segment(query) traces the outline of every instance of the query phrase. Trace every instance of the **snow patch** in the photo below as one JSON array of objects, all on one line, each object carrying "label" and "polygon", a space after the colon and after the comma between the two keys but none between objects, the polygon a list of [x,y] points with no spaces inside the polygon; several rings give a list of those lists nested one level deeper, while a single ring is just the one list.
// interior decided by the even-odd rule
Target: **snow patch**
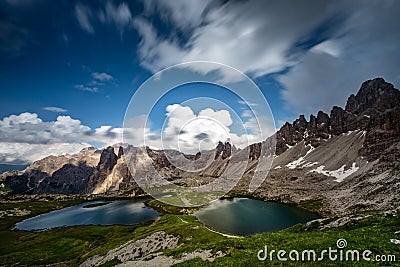
[{"label": "snow patch", "polygon": [[303,156],[298,159],[289,163],[286,165],[284,165],[290,169],[293,169],[297,167],[299,167],[303,164],[305,163],[304,158],[304,156]]},{"label": "snow patch", "polygon": [[327,170],[324,170],[325,166],[323,165],[322,165],[315,169],[308,172],[315,172],[328,176],[332,176],[336,178],[335,181],[338,182],[342,182],[345,178],[349,176],[355,172],[360,168],[358,167],[356,167],[356,163],[354,162],[353,161],[351,168],[345,170],[345,165],[336,170],[331,171]]},{"label": "snow patch", "polygon": [[311,144],[307,144],[309,145],[305,146],[309,148],[307,151],[305,156],[306,156],[310,153],[315,149]]},{"label": "snow patch", "polygon": [[[309,148],[304,156],[299,157],[297,160],[291,162],[286,165],[284,165],[290,169],[293,169],[298,167],[302,168],[307,166],[312,163],[310,163],[305,161],[305,157],[315,149],[311,144],[306,145],[308,146],[304,146]],[[313,162],[310,166],[315,165]],[[303,165],[305,166],[302,166]]]},{"label": "snow patch", "polygon": [[309,134],[307,129],[306,129],[303,136],[305,140],[307,137],[308,139]]},{"label": "snow patch", "polygon": [[285,145],[289,148],[287,149],[292,149],[290,148],[294,147],[287,144]]},{"label": "snow patch", "polygon": [[273,169],[281,169],[282,167],[281,166],[277,166]]},{"label": "snow patch", "polygon": [[319,164],[319,162],[309,162],[301,166],[303,168],[311,167],[315,165]]}]

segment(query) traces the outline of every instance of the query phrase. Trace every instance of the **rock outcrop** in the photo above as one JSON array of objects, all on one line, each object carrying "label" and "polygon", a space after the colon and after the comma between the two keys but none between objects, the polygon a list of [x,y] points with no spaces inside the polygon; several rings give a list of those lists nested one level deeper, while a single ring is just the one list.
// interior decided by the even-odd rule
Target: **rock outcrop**
[{"label": "rock outcrop", "polygon": [[114,152],[114,148],[110,146],[109,146],[102,151],[99,162],[95,170],[92,174],[89,179],[87,188],[85,189],[86,193],[91,193],[96,187],[97,184],[101,184],[105,181],[112,171],[114,167],[117,163],[118,157]]},{"label": "rock outcrop", "polygon": [[279,155],[286,151],[287,149],[304,140],[308,144],[317,147],[325,141],[333,136],[342,134],[349,131],[360,130],[366,131],[366,139],[361,154],[366,157],[371,161],[379,158],[380,154],[394,143],[400,140],[400,91],[394,88],[392,84],[386,82],[383,78],[378,78],[364,82],[356,95],[353,94],[348,98],[345,109],[334,105],[329,116],[322,111],[318,112],[317,117],[311,114],[309,122],[306,121],[304,115],[300,115],[300,117],[291,124],[286,122],[277,133],[277,139],[276,154]]},{"label": "rock outcrop", "polygon": [[259,158],[261,154],[261,143],[254,143],[256,144],[251,144],[249,147],[249,160],[251,160],[251,161],[259,159]]},{"label": "rock outcrop", "polygon": [[74,155],[48,156],[31,164],[22,174],[15,173],[5,177],[4,184],[8,188],[14,193],[34,194],[49,193],[78,194],[83,193],[87,186],[90,177],[95,170],[100,158],[101,150],[91,147],[90,148],[86,148]]},{"label": "rock outcrop", "polygon": [[160,250],[174,248],[178,247],[179,237],[169,235],[162,231],[160,231],[152,234],[145,238],[134,241],[130,241],[114,249],[109,251],[105,256],[96,255],[88,259],[80,265],[81,267],[98,266],[105,264],[112,260],[117,259],[121,262],[125,262],[145,258],[150,255]]},{"label": "rock outcrop", "polygon": [[221,157],[221,159],[225,159],[230,157],[232,153],[232,145],[228,142],[223,143],[220,141],[217,146],[215,151],[215,155],[214,159]]}]

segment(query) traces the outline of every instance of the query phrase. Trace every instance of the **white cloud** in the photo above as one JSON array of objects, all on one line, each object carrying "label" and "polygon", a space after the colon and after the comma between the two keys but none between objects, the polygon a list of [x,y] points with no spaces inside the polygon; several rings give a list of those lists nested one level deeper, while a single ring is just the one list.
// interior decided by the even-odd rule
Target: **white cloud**
[{"label": "white cloud", "polygon": [[398,72],[400,65],[400,51],[398,47],[400,40],[400,33],[398,29],[398,12],[400,8],[400,1],[379,1],[357,6],[351,4],[347,7],[350,15],[343,20],[343,24],[331,38],[308,50],[291,71],[279,78],[285,88],[282,95],[287,104],[287,108],[300,113],[316,113],[319,109],[329,113],[332,105],[344,106],[347,97],[352,93],[356,93],[363,81],[377,77],[382,77],[396,86],[400,86],[400,76]]},{"label": "white cloud", "polygon": [[120,32],[122,34],[125,28],[126,27],[130,24],[132,17],[128,6],[126,3],[122,3],[118,6],[114,6],[112,2],[108,1],[105,8],[106,12],[105,13],[105,17],[106,21],[110,23],[114,23]]},{"label": "white cloud", "polygon": [[191,108],[187,106],[182,106],[177,104],[167,106],[167,115],[165,127],[162,131],[162,147],[179,150],[185,153],[195,153],[201,150],[206,150],[215,148],[219,141],[225,142],[228,141],[237,147],[243,148],[254,142],[259,142],[264,140],[266,135],[268,136],[274,133],[273,122],[263,117],[257,119],[253,118],[244,118],[243,129],[246,129],[248,134],[238,134],[232,131],[233,121],[229,110],[214,110],[210,108],[203,109],[196,115]]},{"label": "white cloud", "polygon": [[[398,28],[398,13],[400,9],[400,1],[370,1],[361,5],[358,1],[308,1],[306,5],[301,1],[229,1],[222,4],[203,2],[198,6],[190,1],[154,1],[144,1],[148,12],[157,15],[173,26],[170,36],[165,37],[165,32],[158,32],[149,22],[142,18],[135,18],[133,24],[142,38],[138,51],[142,66],[153,72],[178,63],[190,61],[214,61],[229,65],[253,77],[284,71],[278,79],[284,87],[282,97],[288,110],[298,113],[315,113],[319,108],[329,112],[332,105],[343,105],[348,95],[355,92],[364,80],[376,77],[382,77],[398,86],[400,85],[400,76],[398,72],[400,65],[400,50],[397,46],[400,42],[400,32]],[[221,73],[224,82],[236,82],[238,77],[233,77],[228,73]],[[186,9],[180,5],[192,5],[193,10],[187,11],[190,16],[181,11]],[[181,32],[187,38],[178,42],[176,32]],[[209,71],[202,69],[202,73]]]},{"label": "white cloud", "polygon": [[90,21],[92,14],[92,12],[90,8],[79,3],[75,5],[75,15],[82,29],[92,34],[94,33],[94,29]]},{"label": "white cloud", "polygon": [[[146,133],[146,145],[161,148],[168,148],[178,150],[187,153],[196,153],[200,150],[214,149],[219,141],[225,142],[228,141],[237,147],[244,148],[252,143],[259,142],[264,140],[275,132],[273,121],[267,119],[267,117],[253,118],[246,118],[242,117],[243,122],[238,122],[248,133],[238,134],[232,131],[233,121],[230,112],[226,110],[214,110],[210,108],[202,109],[197,115],[189,106],[182,106],[177,104],[167,106],[165,126],[162,130],[162,143],[160,143],[161,138],[158,133],[150,132],[148,127],[144,132]],[[143,122],[138,124],[137,121],[128,125],[143,125]],[[130,140],[138,140],[137,135]],[[135,133],[143,133],[143,129]]]},{"label": "white cloud", "polygon": [[75,6],[75,14],[76,18],[82,29],[92,34],[96,31],[94,28],[93,23],[98,21],[104,24],[110,24],[115,26],[122,36],[125,29],[129,27],[132,19],[132,16],[129,8],[126,3],[122,3],[118,5],[114,5],[112,1],[107,1],[105,5],[101,7],[96,9],[92,7],[86,6],[78,2]]},{"label": "white cloud", "polygon": [[86,86],[82,84],[79,84],[74,86],[75,88],[83,91],[94,92],[98,92],[98,87],[92,86]]},{"label": "white cloud", "polygon": [[351,69],[355,66],[349,66],[347,61],[324,53],[323,54],[310,51],[304,58],[302,62],[295,66],[287,75],[279,77],[279,81],[286,87],[282,92],[282,96],[286,102],[286,109],[292,109],[294,112],[307,114],[316,113],[319,109],[329,113],[333,105],[343,106],[347,97],[357,89],[361,81],[368,77],[361,77]]},{"label": "white cloud", "polygon": [[210,108],[201,110],[197,116],[189,106],[182,106],[178,104],[174,104],[166,107],[167,114],[166,125],[162,133],[163,148],[169,148],[179,150],[185,153],[196,153],[202,149],[211,149],[215,148],[218,141],[229,141],[229,131],[228,126],[232,124],[232,120],[228,111],[224,110],[216,111]]},{"label": "white cloud", "polygon": [[[91,131],[90,127],[81,124],[80,120],[73,119],[69,116],[58,116],[56,122],[51,122],[51,126],[49,129],[52,138],[56,138],[56,140],[60,140],[60,142],[74,142],[80,139],[85,135]],[[51,140],[54,142],[54,139]]]},{"label": "white cloud", "polygon": [[50,155],[74,154],[78,152],[84,148],[91,145],[87,143],[67,143],[45,144],[30,144],[26,143],[4,142],[0,142],[0,163],[17,164],[27,164]]},{"label": "white cloud", "polygon": [[0,122],[0,142],[14,142],[38,144],[61,143],[72,143],[80,139],[79,137],[86,134],[88,132],[90,132],[90,128],[81,124],[80,120],[75,120],[68,116],[58,116],[56,121],[45,122],[40,119],[37,114],[25,112],[18,115],[13,115],[4,118]]},{"label": "white cloud", "polygon": [[252,111],[248,109],[246,109],[242,112],[241,116],[244,118],[250,118],[254,116]]},{"label": "white cloud", "polygon": [[93,79],[89,82],[85,84],[78,84],[73,87],[79,90],[91,92],[95,93],[99,91],[99,87],[101,87],[108,83],[112,82],[115,79],[112,75],[105,72],[92,72],[91,75]]},{"label": "white cloud", "polygon": [[109,81],[113,79],[113,77],[109,74],[104,72],[100,73],[98,72],[94,72],[93,71],[92,76],[95,80],[98,80],[102,82]]},{"label": "white cloud", "polygon": [[341,48],[340,48],[338,43],[331,40],[327,40],[313,47],[312,48],[310,51],[329,54],[330,55],[334,57],[339,57],[341,53]]},{"label": "white cloud", "polygon": [[43,107],[43,110],[49,111],[57,113],[64,113],[68,111],[69,110],[63,109],[65,108],[55,107]]},{"label": "white cloud", "polygon": [[[154,72],[176,63],[199,60],[214,61],[226,64],[246,73],[257,77],[269,73],[280,71],[296,63],[286,55],[296,42],[304,38],[316,27],[332,14],[331,8],[333,3],[327,3],[315,0],[308,4],[283,1],[274,2],[250,0],[246,1],[228,2],[221,6],[199,9],[196,16],[187,16],[184,18],[193,22],[185,24],[196,26],[192,29],[190,37],[186,44],[180,46],[173,38],[161,38],[152,26],[140,19],[134,23],[142,38],[142,44],[138,50],[143,66]],[[179,22],[176,14],[172,12],[166,12],[162,16],[168,16],[178,29],[183,21]],[[178,6],[175,2],[166,4],[162,1],[152,1],[151,6],[156,5],[160,11],[163,7],[168,10],[167,6]],[[225,77],[227,81],[231,79],[235,82],[235,77]]]},{"label": "white cloud", "polygon": [[229,127],[233,122],[230,115],[229,111],[225,110],[214,111],[214,110],[210,108],[207,108],[200,111],[198,116],[200,116],[212,118],[216,120],[226,127]]},{"label": "white cloud", "polygon": [[168,67],[181,61],[185,54],[185,53],[174,40],[169,40],[163,39],[158,36],[156,31],[152,25],[143,19],[139,18],[133,19],[133,24],[136,28],[142,38],[139,44],[138,48],[138,53],[141,60],[141,65],[154,73],[166,67]]},{"label": "white cloud", "polygon": [[121,137],[122,129],[109,126],[104,126],[94,129],[82,124],[80,120],[73,119],[69,116],[58,116],[56,121],[52,121],[46,122],[39,118],[37,114],[25,112],[18,115],[11,115],[0,120],[0,162],[13,163],[30,162],[52,154],[76,153],[84,147],[88,147],[91,142],[101,143],[105,145],[110,145],[121,142]]},{"label": "white cloud", "polygon": [[[50,134],[48,130],[49,130],[50,125],[42,121],[36,114],[28,113],[26,112],[19,115],[12,115],[3,119],[0,123],[0,137],[2,142],[29,142],[41,144],[48,143]],[[39,130],[41,134],[36,134]]]},{"label": "white cloud", "polygon": [[152,124],[148,119],[146,115],[141,115],[131,118],[125,119],[124,123],[123,136],[123,142],[128,143],[135,146],[139,146],[146,145],[152,147],[161,148],[162,146],[160,140],[161,140],[160,133],[158,132],[151,131]]},{"label": "white cloud", "polygon": [[101,127],[95,129],[94,132],[93,138],[95,141],[107,144],[112,144],[119,143],[121,142],[122,134],[122,128],[117,128],[110,126],[99,126]]},{"label": "white cloud", "polygon": [[185,29],[192,28],[198,26],[202,21],[203,15],[211,1],[211,0],[194,1],[180,0],[169,1],[157,0],[142,0],[145,7],[145,11],[153,14],[157,12],[161,14],[161,18],[165,20],[170,20],[180,28]]},{"label": "white cloud", "polygon": [[239,100],[238,103],[242,105],[253,107],[259,106],[258,105],[257,103],[253,103],[248,101]]}]

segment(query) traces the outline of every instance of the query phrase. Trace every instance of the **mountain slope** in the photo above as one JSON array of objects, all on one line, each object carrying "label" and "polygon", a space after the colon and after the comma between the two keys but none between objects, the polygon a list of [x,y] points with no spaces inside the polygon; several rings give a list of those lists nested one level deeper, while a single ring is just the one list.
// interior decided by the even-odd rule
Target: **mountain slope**
[{"label": "mountain slope", "polygon": [[[93,194],[113,192],[117,193],[138,188],[125,163],[127,154],[133,166],[133,175],[148,175],[151,165],[163,177],[180,185],[197,186],[207,184],[216,179],[225,171],[234,175],[241,164],[245,164],[246,168],[243,177],[236,186],[236,190],[247,191],[254,174],[268,175],[262,184],[252,195],[259,198],[287,202],[318,201],[322,202],[321,213],[338,213],[347,212],[357,209],[385,209],[400,205],[398,196],[400,192],[399,174],[400,144],[400,91],[380,78],[363,82],[357,94],[349,97],[344,108],[334,106],[329,115],[321,111],[307,121],[303,115],[292,123],[286,123],[272,136],[262,143],[268,147],[276,143],[275,157],[271,168],[263,160],[265,154],[260,143],[253,144],[245,149],[239,150],[227,143],[219,143],[214,150],[204,151],[195,155],[184,155],[180,152],[169,150],[154,150],[147,147],[122,147],[118,145],[101,150],[93,148],[86,149],[75,155],[57,156],[49,156],[32,164],[22,173],[7,173],[2,175],[6,187],[11,189],[13,193],[70,193],[75,194],[86,193]],[[212,162],[207,168],[194,172],[190,171],[202,165],[207,158],[211,158]],[[177,167],[169,161],[167,156],[181,158],[175,163],[183,165],[187,171]]]},{"label": "mountain slope", "polygon": [[302,116],[291,124],[287,123],[276,133],[277,143],[276,156],[272,169],[264,183],[255,193],[259,198],[270,199],[298,203],[305,200],[321,200],[325,204],[324,211],[333,213],[346,212],[361,208],[370,209],[384,209],[396,207],[400,204],[398,196],[400,191],[400,149],[400,91],[380,78],[363,82],[358,94],[349,96],[345,109],[338,107],[333,107],[329,116],[320,110],[316,117],[311,114],[309,122]]}]

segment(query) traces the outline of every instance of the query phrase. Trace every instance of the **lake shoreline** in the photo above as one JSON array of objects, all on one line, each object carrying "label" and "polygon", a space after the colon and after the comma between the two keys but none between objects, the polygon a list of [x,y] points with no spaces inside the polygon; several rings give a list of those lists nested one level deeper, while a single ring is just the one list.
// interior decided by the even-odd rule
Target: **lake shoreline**
[{"label": "lake shoreline", "polygon": [[145,200],[141,198],[142,199],[129,199],[109,201],[101,200],[97,200],[85,201],[72,206],[65,207],[61,209],[54,210],[27,218],[14,224],[11,230],[23,230],[37,232],[42,232],[59,228],[87,225],[109,226],[114,225],[135,225],[140,223],[154,220],[164,214],[144,205]]},{"label": "lake shoreline", "polygon": [[[111,202],[117,200],[134,200],[149,199],[145,201],[145,205],[163,213],[176,214],[190,214],[207,205],[196,207],[182,207],[171,209],[172,206],[161,202],[162,205],[154,203],[154,200],[160,202],[149,194],[129,195],[118,195],[96,194],[98,195],[90,194],[46,194],[24,195],[13,195],[4,197],[0,197],[0,203],[10,203],[32,201],[77,201],[81,202],[92,201],[106,201]],[[311,205],[314,203],[322,202],[322,199],[313,199],[306,201],[295,202],[293,201],[282,201],[281,199],[260,197],[256,194],[241,190],[232,190],[225,195],[219,198],[220,199],[246,198],[268,202],[273,202],[293,206],[316,213],[323,218],[335,217],[338,214],[333,214],[326,210],[323,205]]]},{"label": "lake shoreline", "polygon": [[[70,207],[84,202],[99,201],[105,201],[98,203],[90,204],[90,202],[82,208],[88,209],[103,206],[119,200],[128,200],[137,201],[144,200],[143,203],[146,207],[151,208],[160,213],[160,217],[166,214],[183,215],[195,215],[193,214],[208,205],[194,208],[178,207],[171,206],[160,201],[146,194],[143,194],[131,197],[125,196],[117,196],[113,195],[108,197],[103,195],[69,195],[47,194],[45,195],[37,195],[33,196],[31,195],[26,198],[22,195],[15,197],[18,200],[10,201],[9,199],[5,201],[10,204],[15,201],[19,203],[24,202],[30,203],[30,201],[41,202],[58,202],[64,201],[67,199],[74,200]],[[327,218],[311,209],[304,208],[296,203],[287,203],[274,200],[264,199],[259,198],[249,193],[234,191],[227,194],[218,200],[240,198],[244,198],[254,200],[258,200],[264,202],[268,202],[295,207],[303,210],[306,212],[311,212],[323,219]],[[15,231],[32,231],[32,230],[17,229],[15,228],[16,224],[28,219],[42,215],[43,213],[38,214],[33,214],[30,216],[25,216],[11,225],[10,230]],[[59,227],[55,227],[33,230],[34,231],[39,232],[74,226],[63,226]],[[59,209],[53,209],[50,211],[54,211],[69,207],[69,205],[59,207]],[[203,224],[219,231],[221,230],[205,223]],[[114,223],[110,225],[127,225],[123,224]],[[89,225],[103,225],[94,223]],[[5,200],[1,199],[0,203]]]}]

